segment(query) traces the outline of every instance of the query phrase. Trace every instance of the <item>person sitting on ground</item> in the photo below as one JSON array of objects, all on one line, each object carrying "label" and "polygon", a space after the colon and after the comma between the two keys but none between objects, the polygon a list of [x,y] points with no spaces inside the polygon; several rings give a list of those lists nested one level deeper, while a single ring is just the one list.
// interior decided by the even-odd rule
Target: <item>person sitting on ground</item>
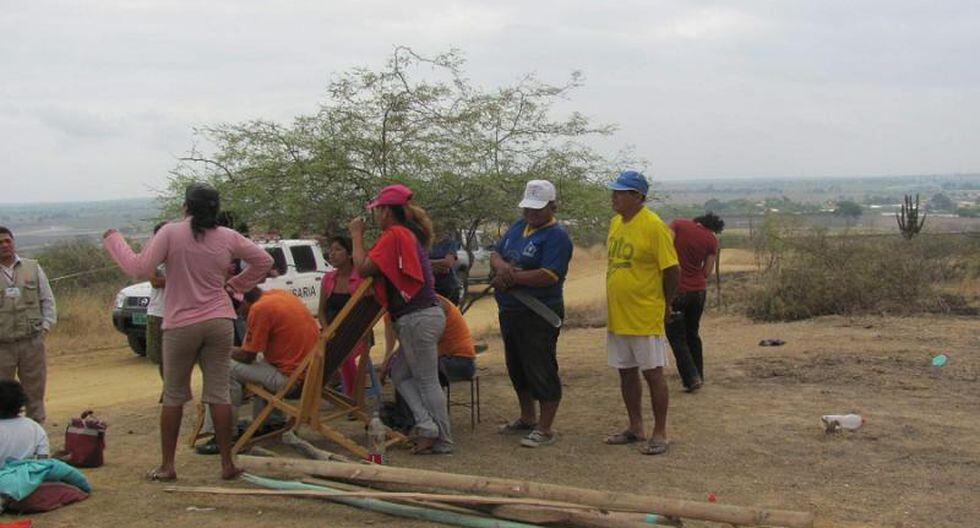
[{"label": "person sitting on ground", "polygon": [[55,458],[49,458],[49,444],[46,432],[36,421],[23,415],[28,398],[21,384],[13,380],[0,380],[0,512],[6,511],[23,514],[38,513],[52,510],[64,505],[86,499],[92,490],[84,475],[64,462]]},{"label": "person sitting on ground", "polygon": [[0,380],[0,468],[4,465],[7,459],[20,460],[38,458],[47,458],[50,454],[48,438],[44,429],[35,421],[22,415],[28,400],[25,391],[19,382],[12,380]]},{"label": "person sitting on ground", "polygon": [[[230,397],[234,419],[237,424],[237,408],[243,401],[245,383],[255,383],[274,393],[281,389],[298,366],[312,350],[317,340],[319,332],[316,322],[300,299],[288,291],[277,289],[263,290],[255,287],[244,295],[239,311],[248,323],[244,341],[241,347],[233,349],[230,376]],[[217,443],[212,441],[197,447],[198,454],[215,454],[219,453]],[[253,420],[261,411],[265,403],[258,398],[253,398]],[[206,433],[213,431],[209,416],[202,431]],[[263,357],[257,358],[260,353]]]}]

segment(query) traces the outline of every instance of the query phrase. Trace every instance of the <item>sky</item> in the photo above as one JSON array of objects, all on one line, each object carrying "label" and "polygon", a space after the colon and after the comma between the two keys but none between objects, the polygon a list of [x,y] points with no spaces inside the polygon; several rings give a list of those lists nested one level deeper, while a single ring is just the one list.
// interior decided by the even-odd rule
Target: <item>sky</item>
[{"label": "sky", "polygon": [[561,109],[581,111],[597,122],[617,124],[617,133],[594,144],[605,153],[631,146],[654,181],[715,178],[787,178],[980,172],[980,68],[975,57],[980,45],[980,1],[749,0],[723,3],[693,0],[595,1],[442,0],[329,2],[94,0],[85,1],[0,0],[0,203],[95,200],[156,195],[177,162],[194,145],[194,127],[262,118],[285,122],[316,110],[332,77],[356,66],[380,68],[398,44],[432,55],[456,47],[466,56],[468,77],[486,88],[513,83],[528,71],[551,83],[562,83],[574,69],[584,72],[585,83]]}]

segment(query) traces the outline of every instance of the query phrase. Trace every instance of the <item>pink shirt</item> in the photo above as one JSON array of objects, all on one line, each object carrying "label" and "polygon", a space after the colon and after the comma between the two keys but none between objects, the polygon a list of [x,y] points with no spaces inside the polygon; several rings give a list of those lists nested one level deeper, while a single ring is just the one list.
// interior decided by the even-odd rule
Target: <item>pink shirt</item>
[{"label": "pink shirt", "polygon": [[[137,278],[149,278],[159,264],[165,263],[167,271],[167,293],[162,329],[178,328],[215,318],[235,319],[236,315],[225,287],[239,293],[248,291],[264,280],[273,264],[273,258],[260,247],[237,232],[223,227],[206,230],[200,242],[193,237],[189,219],[178,222],[169,223],[158,231],[139,254],[134,253],[119,233],[114,233],[103,241],[103,245],[124,272]],[[228,279],[228,269],[234,258],[242,258],[248,265],[240,274]]]}]

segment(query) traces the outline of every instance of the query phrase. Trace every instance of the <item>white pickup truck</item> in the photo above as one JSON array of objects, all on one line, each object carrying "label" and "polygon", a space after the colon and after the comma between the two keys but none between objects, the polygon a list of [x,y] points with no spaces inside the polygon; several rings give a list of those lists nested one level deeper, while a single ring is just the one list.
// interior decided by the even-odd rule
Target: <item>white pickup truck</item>
[{"label": "white pickup truck", "polygon": [[[267,278],[260,286],[264,289],[282,289],[290,291],[304,302],[312,314],[316,315],[318,308],[320,282],[323,275],[332,268],[325,260],[321,248],[315,240],[278,240],[258,243],[274,258],[274,268],[279,276]],[[112,315],[113,324],[117,330],[126,335],[130,346],[134,353],[142,356],[146,354],[146,311],[151,291],[150,282],[141,282],[124,288],[117,294]]]}]

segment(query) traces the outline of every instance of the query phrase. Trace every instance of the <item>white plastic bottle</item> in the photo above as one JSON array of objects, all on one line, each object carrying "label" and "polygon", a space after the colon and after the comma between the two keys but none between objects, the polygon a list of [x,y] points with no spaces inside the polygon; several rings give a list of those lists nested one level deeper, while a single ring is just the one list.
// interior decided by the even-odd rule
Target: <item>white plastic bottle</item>
[{"label": "white plastic bottle", "polygon": [[386,428],[380,418],[379,413],[375,411],[367,429],[367,436],[369,451],[369,455],[368,460],[377,464],[384,464],[387,438],[387,433]]},{"label": "white plastic bottle", "polygon": [[865,420],[862,416],[855,414],[848,414],[844,415],[825,415],[820,418],[827,432],[835,432],[842,429],[851,430],[857,430],[865,424]]}]

